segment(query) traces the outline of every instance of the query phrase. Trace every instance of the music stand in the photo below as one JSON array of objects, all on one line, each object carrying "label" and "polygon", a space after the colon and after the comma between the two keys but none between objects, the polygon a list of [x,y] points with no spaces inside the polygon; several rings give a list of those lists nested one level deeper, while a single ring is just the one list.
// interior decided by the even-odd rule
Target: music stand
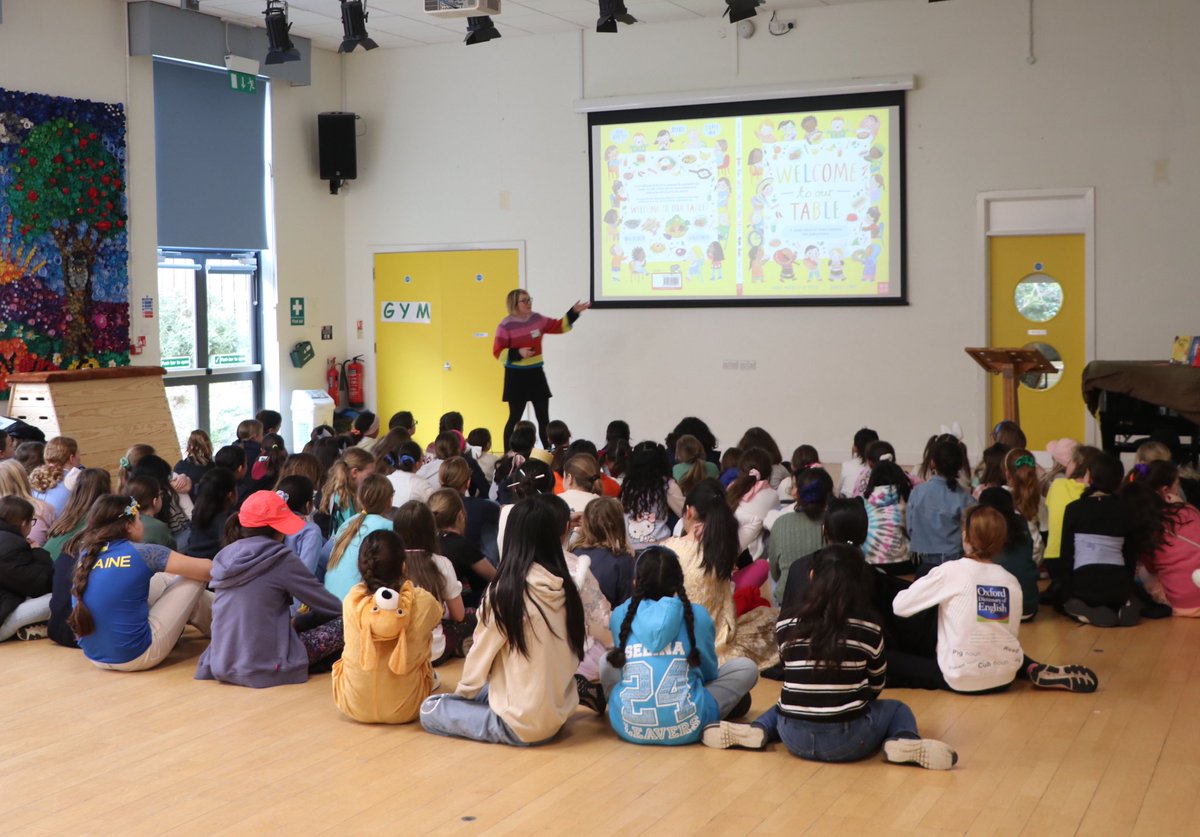
[{"label": "music stand", "polygon": [[1000,375],[1004,378],[1004,406],[1005,420],[1019,424],[1018,388],[1021,376],[1031,372],[1053,373],[1059,370],[1037,349],[1017,348],[968,348],[964,350],[986,371],[991,374]]}]

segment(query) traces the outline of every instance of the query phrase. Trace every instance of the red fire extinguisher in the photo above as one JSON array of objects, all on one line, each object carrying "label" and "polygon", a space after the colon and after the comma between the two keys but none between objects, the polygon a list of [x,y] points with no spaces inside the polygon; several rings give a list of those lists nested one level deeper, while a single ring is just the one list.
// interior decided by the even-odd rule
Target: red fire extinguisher
[{"label": "red fire extinguisher", "polygon": [[346,386],[348,406],[352,409],[362,409],[365,405],[364,382],[365,367],[362,361],[364,356],[360,355],[343,363],[342,368],[343,376]]},{"label": "red fire extinguisher", "polygon": [[335,407],[339,406],[339,376],[336,358],[331,357],[328,362],[326,375],[327,381],[327,393],[333,401]]}]

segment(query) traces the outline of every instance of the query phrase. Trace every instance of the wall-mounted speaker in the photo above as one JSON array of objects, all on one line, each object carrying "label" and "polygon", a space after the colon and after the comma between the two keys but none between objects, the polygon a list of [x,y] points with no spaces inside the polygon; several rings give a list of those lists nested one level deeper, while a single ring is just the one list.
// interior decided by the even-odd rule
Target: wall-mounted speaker
[{"label": "wall-mounted speaker", "polygon": [[355,179],[357,174],[355,125],[357,117],[354,113],[328,112],[318,114],[318,137],[320,178],[330,181],[330,192],[335,195],[343,181]]}]

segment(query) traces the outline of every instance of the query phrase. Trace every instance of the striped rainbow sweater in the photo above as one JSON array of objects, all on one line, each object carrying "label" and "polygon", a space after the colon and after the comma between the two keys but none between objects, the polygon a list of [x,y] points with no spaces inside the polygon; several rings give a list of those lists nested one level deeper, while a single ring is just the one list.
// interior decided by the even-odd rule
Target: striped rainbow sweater
[{"label": "striped rainbow sweater", "polygon": [[[578,319],[579,314],[569,309],[566,315],[563,319],[550,318],[535,312],[527,320],[518,320],[511,316],[506,317],[497,327],[493,347],[493,354],[505,367],[518,369],[537,368],[543,366],[542,339],[547,334],[563,334],[570,331],[573,323]],[[523,348],[534,348],[534,354],[523,359],[518,352]]]}]

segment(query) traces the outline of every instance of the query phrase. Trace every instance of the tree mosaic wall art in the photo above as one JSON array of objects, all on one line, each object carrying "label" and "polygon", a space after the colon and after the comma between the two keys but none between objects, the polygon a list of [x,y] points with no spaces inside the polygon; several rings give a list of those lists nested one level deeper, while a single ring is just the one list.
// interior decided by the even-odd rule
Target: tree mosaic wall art
[{"label": "tree mosaic wall art", "polygon": [[125,118],[123,105],[0,90],[0,388],[7,396],[7,376],[14,372],[118,366],[129,364],[128,238],[125,191]]}]

